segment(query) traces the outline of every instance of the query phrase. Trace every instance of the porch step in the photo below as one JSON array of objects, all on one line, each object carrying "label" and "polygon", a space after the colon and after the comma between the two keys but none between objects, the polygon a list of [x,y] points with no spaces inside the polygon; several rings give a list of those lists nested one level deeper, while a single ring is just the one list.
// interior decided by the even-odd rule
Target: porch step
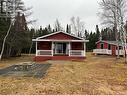
[{"label": "porch step", "polygon": [[55,56],[51,58],[53,59],[51,60],[63,60],[70,59],[70,57],[66,56]]}]

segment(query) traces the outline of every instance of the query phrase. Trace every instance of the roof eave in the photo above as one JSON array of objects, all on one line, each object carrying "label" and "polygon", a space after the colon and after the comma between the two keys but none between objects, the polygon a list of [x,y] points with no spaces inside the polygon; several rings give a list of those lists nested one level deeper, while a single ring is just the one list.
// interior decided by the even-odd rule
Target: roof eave
[{"label": "roof eave", "polygon": [[39,39],[43,39],[43,38],[51,36],[59,33],[63,33],[70,36],[74,37],[78,39],[83,40],[83,38],[75,36],[75,35],[67,33],[62,31],[57,31],[59,32],[56,32],[46,35],[36,38]]},{"label": "roof eave", "polygon": [[61,40],[49,39],[33,39],[31,40],[36,42],[43,41],[49,41],[54,42],[52,41],[59,42],[89,42],[89,40]]}]

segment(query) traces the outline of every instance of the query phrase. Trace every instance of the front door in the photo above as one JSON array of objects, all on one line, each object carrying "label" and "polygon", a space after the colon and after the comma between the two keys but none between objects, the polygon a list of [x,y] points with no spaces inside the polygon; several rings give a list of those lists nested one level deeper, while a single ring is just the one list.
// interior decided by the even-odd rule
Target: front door
[{"label": "front door", "polygon": [[112,56],[116,56],[116,46],[112,45]]},{"label": "front door", "polygon": [[55,55],[66,55],[67,53],[67,43],[55,43]]}]

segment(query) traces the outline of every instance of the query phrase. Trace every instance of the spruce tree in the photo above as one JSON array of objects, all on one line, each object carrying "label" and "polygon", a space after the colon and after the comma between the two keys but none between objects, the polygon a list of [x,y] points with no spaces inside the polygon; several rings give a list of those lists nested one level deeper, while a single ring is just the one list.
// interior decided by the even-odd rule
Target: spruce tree
[{"label": "spruce tree", "polygon": [[100,39],[100,31],[98,25],[96,25],[96,38],[97,36],[96,41]]},{"label": "spruce tree", "polygon": [[69,33],[69,25],[67,23],[66,29],[66,33]]}]

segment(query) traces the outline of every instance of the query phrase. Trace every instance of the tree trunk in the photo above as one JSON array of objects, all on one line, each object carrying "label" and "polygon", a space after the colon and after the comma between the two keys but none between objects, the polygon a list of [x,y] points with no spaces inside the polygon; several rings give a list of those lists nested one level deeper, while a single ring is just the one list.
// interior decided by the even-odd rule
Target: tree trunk
[{"label": "tree trunk", "polygon": [[10,25],[6,35],[4,38],[2,46],[2,49],[0,55],[0,60],[2,60],[2,58],[5,46],[6,40],[10,32],[11,28],[15,21],[16,20],[12,21],[12,23]]},{"label": "tree trunk", "polygon": [[10,45],[9,52],[9,58],[11,56],[11,52],[12,48]]}]

